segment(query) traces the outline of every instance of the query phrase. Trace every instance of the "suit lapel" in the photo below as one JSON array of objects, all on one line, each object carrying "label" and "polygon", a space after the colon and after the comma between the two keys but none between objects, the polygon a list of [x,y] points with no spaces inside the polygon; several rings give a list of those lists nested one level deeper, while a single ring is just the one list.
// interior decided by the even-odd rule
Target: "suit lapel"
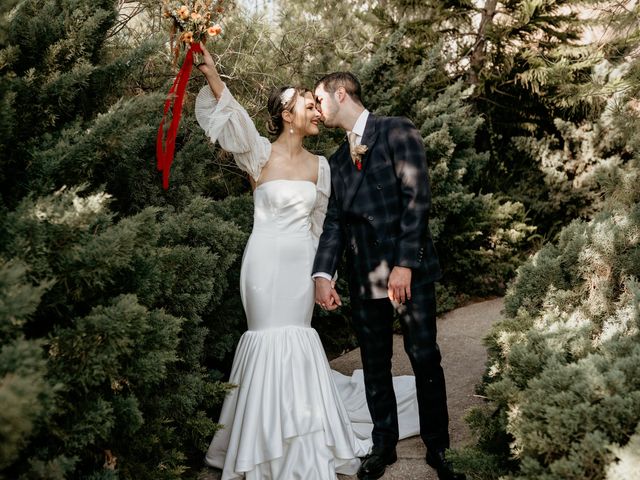
[{"label": "suit lapel", "polygon": [[340,173],[346,184],[346,191],[343,203],[343,208],[347,209],[351,204],[356,193],[359,188],[366,173],[369,163],[371,163],[371,153],[378,136],[377,121],[377,117],[370,113],[367,122],[361,144],[367,146],[367,151],[362,157],[362,170],[358,171],[353,165],[350,155],[348,145],[344,155],[346,159],[341,166]]}]

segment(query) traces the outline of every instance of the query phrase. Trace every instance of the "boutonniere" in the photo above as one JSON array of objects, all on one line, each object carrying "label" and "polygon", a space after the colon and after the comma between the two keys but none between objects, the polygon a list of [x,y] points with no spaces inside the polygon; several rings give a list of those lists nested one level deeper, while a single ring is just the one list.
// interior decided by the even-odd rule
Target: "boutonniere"
[{"label": "boutonniere", "polygon": [[352,160],[358,171],[362,171],[362,156],[366,153],[368,149],[367,145],[360,144],[355,146],[354,148],[350,150]]}]

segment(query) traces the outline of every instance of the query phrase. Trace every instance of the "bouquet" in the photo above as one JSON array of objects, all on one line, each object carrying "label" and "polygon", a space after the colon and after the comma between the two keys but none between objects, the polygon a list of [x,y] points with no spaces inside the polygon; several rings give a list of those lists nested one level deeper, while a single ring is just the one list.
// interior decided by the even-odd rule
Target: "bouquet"
[{"label": "bouquet", "polygon": [[[171,32],[171,42],[176,61],[183,48],[189,47],[194,43],[206,43],[207,39],[217,36],[223,31],[219,23],[224,11],[223,0],[197,0],[193,1],[164,0],[163,9],[163,16],[172,21]],[[175,36],[179,33],[177,45],[175,45]]]},{"label": "bouquet", "polygon": [[[163,188],[168,190],[169,182],[169,174],[175,150],[175,141],[180,120],[184,95],[194,61],[194,56],[202,53],[200,42],[205,43],[210,37],[216,37],[221,34],[222,29],[219,23],[224,11],[223,0],[164,0],[163,11],[163,16],[171,21],[171,31],[170,35],[171,47],[174,54],[174,63],[176,63],[181,51],[187,51],[183,64],[179,71],[169,92],[164,108],[164,113],[158,131],[156,146],[157,167],[163,176]],[[171,123],[165,136],[164,127],[165,119],[173,103]],[[178,33],[178,43],[174,42]]]}]

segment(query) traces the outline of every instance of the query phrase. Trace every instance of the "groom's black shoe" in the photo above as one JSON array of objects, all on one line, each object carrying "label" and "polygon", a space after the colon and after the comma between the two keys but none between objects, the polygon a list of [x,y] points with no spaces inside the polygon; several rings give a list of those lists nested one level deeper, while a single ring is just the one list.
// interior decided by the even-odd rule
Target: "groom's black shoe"
[{"label": "groom's black shoe", "polygon": [[467,478],[464,474],[455,472],[451,464],[446,459],[444,450],[429,450],[426,455],[426,463],[436,470],[439,480],[464,480]]},{"label": "groom's black shoe", "polygon": [[390,450],[377,450],[375,449],[369,454],[363,458],[360,468],[357,473],[358,478],[361,480],[372,480],[379,479],[384,473],[387,466],[397,462],[397,456],[395,448]]}]

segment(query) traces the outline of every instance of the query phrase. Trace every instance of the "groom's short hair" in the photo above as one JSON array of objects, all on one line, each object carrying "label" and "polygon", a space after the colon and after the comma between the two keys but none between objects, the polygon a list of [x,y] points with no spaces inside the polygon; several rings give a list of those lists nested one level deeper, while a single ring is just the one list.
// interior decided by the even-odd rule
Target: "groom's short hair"
[{"label": "groom's short hair", "polygon": [[316,82],[314,89],[322,85],[327,92],[331,94],[335,93],[339,87],[343,87],[352,99],[362,105],[361,90],[361,85],[357,78],[351,72],[335,72],[330,74],[326,75]]}]

